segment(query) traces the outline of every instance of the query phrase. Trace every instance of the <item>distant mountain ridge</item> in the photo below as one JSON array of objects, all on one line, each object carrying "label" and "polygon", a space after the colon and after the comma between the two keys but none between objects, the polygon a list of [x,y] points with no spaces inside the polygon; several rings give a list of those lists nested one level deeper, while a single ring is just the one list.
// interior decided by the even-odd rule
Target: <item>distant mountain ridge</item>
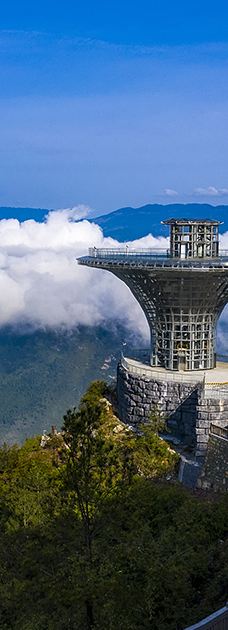
[{"label": "distant mountain ridge", "polygon": [[[165,205],[159,204],[148,204],[137,208],[129,207],[120,208],[112,212],[88,219],[90,222],[98,224],[102,229],[105,237],[111,237],[119,241],[129,241],[141,238],[152,232],[153,236],[168,235],[168,228],[160,224],[162,220],[173,217],[178,218],[182,217],[189,218],[204,218],[220,220],[224,223],[221,226],[221,233],[228,231],[228,205],[223,205],[213,206],[209,204],[192,203],[184,204],[179,204],[178,203]],[[17,219],[21,222],[32,219],[42,223],[50,210],[38,208],[26,208],[0,207],[0,220],[13,218]]]},{"label": "distant mountain ridge", "polygon": [[143,237],[150,233],[156,236],[162,235],[166,236],[168,232],[168,227],[161,225],[161,221],[171,217],[180,218],[195,218],[197,219],[204,218],[220,220],[224,223],[221,226],[221,233],[228,231],[228,206],[223,205],[219,206],[213,206],[209,204],[204,204],[192,203],[190,204],[170,204],[166,205],[158,204],[150,204],[137,208],[128,207],[122,208],[108,214],[100,216],[90,220],[101,226],[105,237],[112,237],[120,241],[133,240]]},{"label": "distant mountain ridge", "polygon": [[36,208],[28,208],[6,207],[0,207],[0,220],[5,219],[16,219],[21,222],[32,219],[42,223],[50,210],[46,209]]}]

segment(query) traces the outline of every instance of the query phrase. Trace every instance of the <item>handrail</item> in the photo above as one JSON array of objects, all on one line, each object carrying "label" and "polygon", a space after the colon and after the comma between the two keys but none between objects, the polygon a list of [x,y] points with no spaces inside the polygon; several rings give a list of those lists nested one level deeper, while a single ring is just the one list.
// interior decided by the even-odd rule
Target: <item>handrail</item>
[{"label": "handrail", "polygon": [[105,258],[110,256],[114,256],[116,257],[124,255],[125,256],[156,256],[169,258],[170,254],[168,249],[160,248],[155,248],[131,249],[127,246],[124,248],[97,248],[95,247],[89,248],[89,255],[92,257],[99,257]]},{"label": "handrail", "polygon": [[227,604],[222,608],[220,609],[193,625],[187,627],[185,630],[196,630],[200,629],[211,630],[225,630],[226,624],[226,622],[228,618],[228,606]]},{"label": "handrail", "polygon": [[136,249],[126,245],[125,247],[109,248],[99,248],[93,247],[89,248],[89,256],[95,258],[120,257],[120,256],[129,257],[134,256],[147,257],[166,258],[171,258],[175,260],[185,260],[189,261],[198,260],[217,260],[228,257],[228,250],[220,250],[219,256],[215,256],[195,257],[183,258],[172,256],[169,249],[161,248],[146,248]]}]

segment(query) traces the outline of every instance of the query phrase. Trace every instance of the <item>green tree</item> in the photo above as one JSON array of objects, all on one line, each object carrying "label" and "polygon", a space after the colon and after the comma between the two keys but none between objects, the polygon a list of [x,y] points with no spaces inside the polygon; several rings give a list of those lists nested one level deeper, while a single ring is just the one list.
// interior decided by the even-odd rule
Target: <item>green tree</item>
[{"label": "green tree", "polygon": [[40,525],[49,520],[54,514],[58,514],[60,509],[60,497],[59,488],[61,483],[60,474],[60,469],[53,464],[52,454],[44,449],[40,448],[40,437],[27,439],[21,448],[17,447],[9,448],[3,447],[0,451],[0,497],[2,526],[8,530],[15,530],[16,528]]},{"label": "green tree", "polygon": [[166,424],[167,418],[165,414],[160,410],[158,405],[154,405],[149,415],[149,423],[152,431],[158,434],[159,432],[163,432],[166,428]]},{"label": "green tree", "polygon": [[96,532],[96,523],[105,504],[113,497],[122,491],[123,487],[130,484],[136,476],[143,475],[151,477],[163,475],[176,464],[177,456],[148,426],[142,427],[139,434],[134,433],[125,426],[114,416],[110,405],[105,397],[105,385],[101,382],[94,382],[80,403],[79,409],[69,410],[64,418],[64,427],[65,439],[68,449],[68,454],[66,470],[66,486],[72,502],[72,507],[82,520],[87,565],[85,570],[88,574],[88,597],[86,601],[87,619],[87,625],[89,629],[94,627],[94,607],[92,591],[89,587],[91,583],[94,587],[93,574],[93,545]]},{"label": "green tree", "polygon": [[0,627],[4,630],[85,630],[98,630],[181,630],[225,604],[227,581],[227,530],[228,508],[227,497],[202,497],[166,480],[175,467],[178,458],[150,425],[142,426],[137,434],[130,430],[114,415],[106,396],[106,386],[100,382],[92,384],[83,398],[80,407],[67,412],[64,423],[64,433],[49,440],[45,448],[41,448],[39,437],[26,441],[22,447],[3,447],[0,451]]},{"label": "green tree", "polygon": [[94,613],[93,592],[94,582],[92,578],[93,572],[93,544],[96,520],[103,506],[115,492],[126,473],[126,456],[120,457],[120,441],[113,431],[116,421],[104,396],[106,386],[101,382],[94,382],[81,402],[79,409],[69,410],[65,416],[63,428],[68,449],[68,454],[66,470],[66,487],[72,502],[72,508],[81,519],[83,528],[86,558],[85,571],[87,578],[87,594],[85,602],[87,619],[87,626],[89,630],[94,627]]}]

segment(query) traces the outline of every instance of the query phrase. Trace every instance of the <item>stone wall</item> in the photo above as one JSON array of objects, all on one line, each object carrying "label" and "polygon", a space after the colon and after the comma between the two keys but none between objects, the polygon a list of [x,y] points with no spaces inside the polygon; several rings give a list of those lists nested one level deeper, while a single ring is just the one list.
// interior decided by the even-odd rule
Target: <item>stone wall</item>
[{"label": "stone wall", "polygon": [[197,482],[197,487],[204,489],[218,491],[228,491],[228,439],[212,434],[210,434],[208,442],[206,455],[202,471]]},{"label": "stone wall", "polygon": [[[228,439],[211,433],[212,425],[216,425],[214,430],[218,431],[218,427],[225,428],[228,424],[228,395],[218,388],[216,392],[212,389],[205,389],[201,383],[186,383],[173,380],[162,380],[161,376],[148,376],[142,374],[138,375],[132,372],[120,363],[118,367],[117,378],[118,412],[121,420],[136,427],[140,424],[149,420],[151,411],[155,410],[163,416],[168,417],[168,425],[178,434],[183,444],[193,447],[197,457],[194,463],[194,478],[197,478],[197,469],[200,474],[197,482],[197,486],[204,489],[223,490],[228,490]],[[191,462],[186,461],[184,471],[188,465],[192,482]]]},{"label": "stone wall", "polygon": [[125,369],[120,363],[118,367],[117,380],[118,409],[121,420],[137,427],[140,423],[148,421],[151,411],[155,408],[163,415],[169,417],[169,423],[171,427],[179,433],[185,443],[193,446],[196,438],[195,429],[196,425],[199,390],[200,386],[196,383],[182,383],[152,379],[145,376],[138,376]]},{"label": "stone wall", "polygon": [[151,411],[155,409],[162,415],[168,419],[168,425],[181,439],[182,443],[195,448],[195,454],[200,457],[204,456],[207,448],[211,423],[224,427],[228,424],[228,399],[227,394],[217,388],[216,396],[213,389],[207,391],[202,384],[195,382],[178,382],[174,380],[162,380],[161,376],[150,376],[134,374],[120,363],[118,367],[117,380],[118,409],[121,420],[136,427],[141,423],[149,420]]},{"label": "stone wall", "polygon": [[196,436],[197,448],[196,455],[200,455],[206,450],[209,437],[211,423],[225,428],[228,423],[228,398],[213,398],[213,391],[206,396],[202,389],[198,399],[196,426]]}]

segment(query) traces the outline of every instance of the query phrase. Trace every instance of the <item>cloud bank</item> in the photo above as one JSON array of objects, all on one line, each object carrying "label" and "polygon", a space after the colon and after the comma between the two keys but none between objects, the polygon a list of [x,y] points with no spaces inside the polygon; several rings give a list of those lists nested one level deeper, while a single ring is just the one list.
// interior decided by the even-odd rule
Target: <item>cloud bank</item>
[{"label": "cloud bank", "polygon": [[[82,267],[77,264],[76,258],[86,254],[89,246],[104,247],[114,247],[120,244],[111,238],[104,238],[100,227],[86,220],[76,221],[88,211],[84,206],[61,210],[49,213],[43,224],[30,220],[22,223],[13,219],[0,221],[0,326],[9,325],[27,325],[33,328],[71,329],[81,325],[117,325],[121,323],[145,338],[149,335],[145,318],[139,306],[125,285],[109,273]],[[144,246],[166,246],[166,239],[155,239],[150,235],[132,244]]]},{"label": "cloud bank", "polygon": [[[140,307],[125,284],[108,272],[82,267],[77,264],[76,258],[86,254],[89,246],[104,247],[116,247],[120,244],[112,238],[104,238],[102,230],[99,226],[84,219],[77,222],[78,218],[85,215],[88,209],[81,207],[54,211],[47,215],[45,222],[41,223],[30,220],[22,223],[13,219],[0,221],[0,326],[28,326],[34,329],[70,330],[81,325],[91,326],[100,325],[113,326],[124,325],[144,343],[148,342],[149,335],[147,322]],[[164,237],[154,238],[151,234],[130,244],[135,247],[167,247],[167,241]],[[227,312],[222,317],[219,333],[219,340],[223,350],[228,349],[226,330]],[[228,232],[221,237],[222,248],[228,248]]]}]

